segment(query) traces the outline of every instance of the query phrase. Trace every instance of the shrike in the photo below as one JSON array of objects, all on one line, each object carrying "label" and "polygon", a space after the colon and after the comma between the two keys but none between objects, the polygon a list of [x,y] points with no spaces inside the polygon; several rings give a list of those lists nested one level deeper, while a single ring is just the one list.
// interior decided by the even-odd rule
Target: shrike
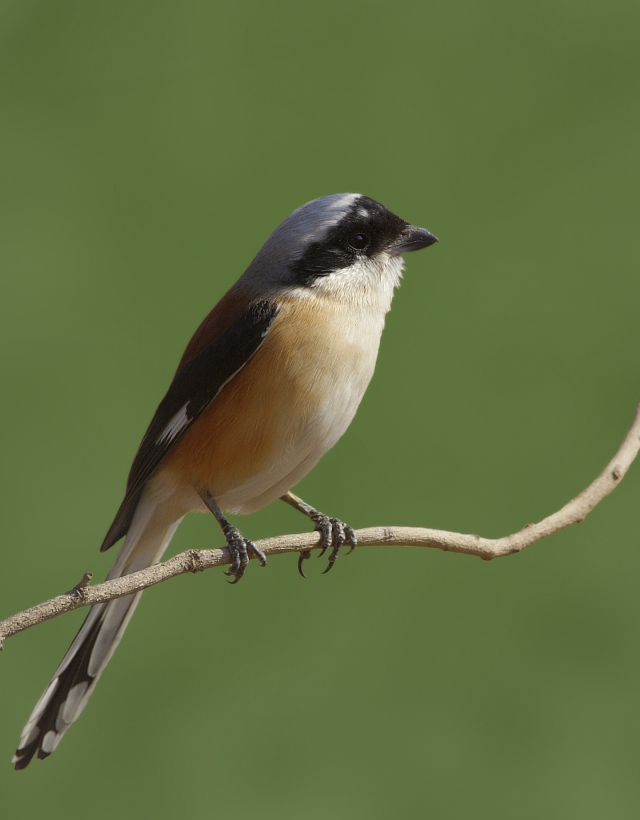
[{"label": "shrike", "polygon": [[[289,491],[346,432],[373,374],[385,318],[403,268],[402,253],[427,247],[438,240],[429,232],[407,223],[376,201],[358,194],[337,194],[316,199],[297,209],[273,232],[243,275],[206,317],[187,346],[171,384],[143,438],[130,470],[125,496],[100,549],[106,550],[125,537],[108,580],[134,572],[159,561],[186,512],[211,512],[220,524],[233,560],[228,574],[238,583],[253,553],[264,565],[265,555],[225,519],[224,512],[252,513],[280,497],[310,518],[321,535],[323,552],[331,547],[328,569],[334,564],[342,544],[357,545],[353,529],[308,505]],[[93,606],[28,721],[13,760],[17,769],[24,769],[35,754],[42,759],[51,754],[72,722],[79,716],[120,639],[140,597],[141,593]]]}]

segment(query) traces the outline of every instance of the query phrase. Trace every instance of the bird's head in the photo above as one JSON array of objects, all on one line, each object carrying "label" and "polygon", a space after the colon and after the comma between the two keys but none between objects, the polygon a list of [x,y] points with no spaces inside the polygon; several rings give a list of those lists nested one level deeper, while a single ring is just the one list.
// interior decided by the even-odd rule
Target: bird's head
[{"label": "bird's head", "polygon": [[316,199],[300,207],[287,217],[269,237],[241,279],[243,285],[259,291],[260,295],[309,294],[324,295],[347,300],[370,300],[378,295],[391,295],[400,278],[403,266],[401,254],[420,249],[439,241],[426,229],[416,227],[399,217],[377,201],[359,194],[334,194]]}]

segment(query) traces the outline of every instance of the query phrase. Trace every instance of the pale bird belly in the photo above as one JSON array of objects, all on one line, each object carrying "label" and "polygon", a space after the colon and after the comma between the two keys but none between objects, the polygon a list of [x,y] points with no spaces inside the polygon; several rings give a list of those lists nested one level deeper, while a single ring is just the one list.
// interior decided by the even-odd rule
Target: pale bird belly
[{"label": "pale bird belly", "polygon": [[[224,510],[248,514],[278,498],[298,482],[337,441],[351,422],[373,373],[383,321],[355,323],[347,325],[339,321],[315,323],[313,334],[302,324],[304,332],[295,335],[289,328],[302,325],[289,321],[275,324],[259,351],[221,393],[167,458],[164,468],[197,490],[206,489]],[[191,508],[202,509],[198,498]]]},{"label": "pale bird belly", "polygon": [[340,372],[334,371],[317,380],[316,386],[324,397],[318,402],[309,402],[308,407],[297,407],[293,413],[286,406],[282,411],[283,424],[279,428],[273,461],[240,484],[219,497],[219,502],[223,509],[241,513],[250,513],[276,500],[302,479],[345,432],[355,414],[370,379],[370,374],[364,379],[362,372],[355,374],[347,372],[342,367]]}]

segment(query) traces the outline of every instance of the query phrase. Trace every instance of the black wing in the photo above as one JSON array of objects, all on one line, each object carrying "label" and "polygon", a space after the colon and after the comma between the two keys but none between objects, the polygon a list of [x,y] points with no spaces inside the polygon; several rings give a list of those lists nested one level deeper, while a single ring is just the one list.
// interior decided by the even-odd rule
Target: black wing
[{"label": "black wing", "polygon": [[101,547],[104,552],[126,534],[145,484],[172,448],[183,436],[232,377],[239,372],[261,345],[279,309],[277,304],[266,300],[252,304],[227,331],[180,368],[173,380],[167,393],[159,405],[139,447],[129,474],[125,497]]}]

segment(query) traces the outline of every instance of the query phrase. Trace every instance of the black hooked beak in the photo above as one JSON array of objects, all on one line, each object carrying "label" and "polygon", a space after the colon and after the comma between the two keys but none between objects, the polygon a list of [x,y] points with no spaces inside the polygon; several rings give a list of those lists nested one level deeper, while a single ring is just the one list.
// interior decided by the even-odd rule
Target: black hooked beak
[{"label": "black hooked beak", "polygon": [[398,238],[392,243],[388,249],[391,254],[395,256],[399,255],[405,252],[418,250],[429,246],[439,241],[435,236],[425,229],[416,227],[408,223]]}]

